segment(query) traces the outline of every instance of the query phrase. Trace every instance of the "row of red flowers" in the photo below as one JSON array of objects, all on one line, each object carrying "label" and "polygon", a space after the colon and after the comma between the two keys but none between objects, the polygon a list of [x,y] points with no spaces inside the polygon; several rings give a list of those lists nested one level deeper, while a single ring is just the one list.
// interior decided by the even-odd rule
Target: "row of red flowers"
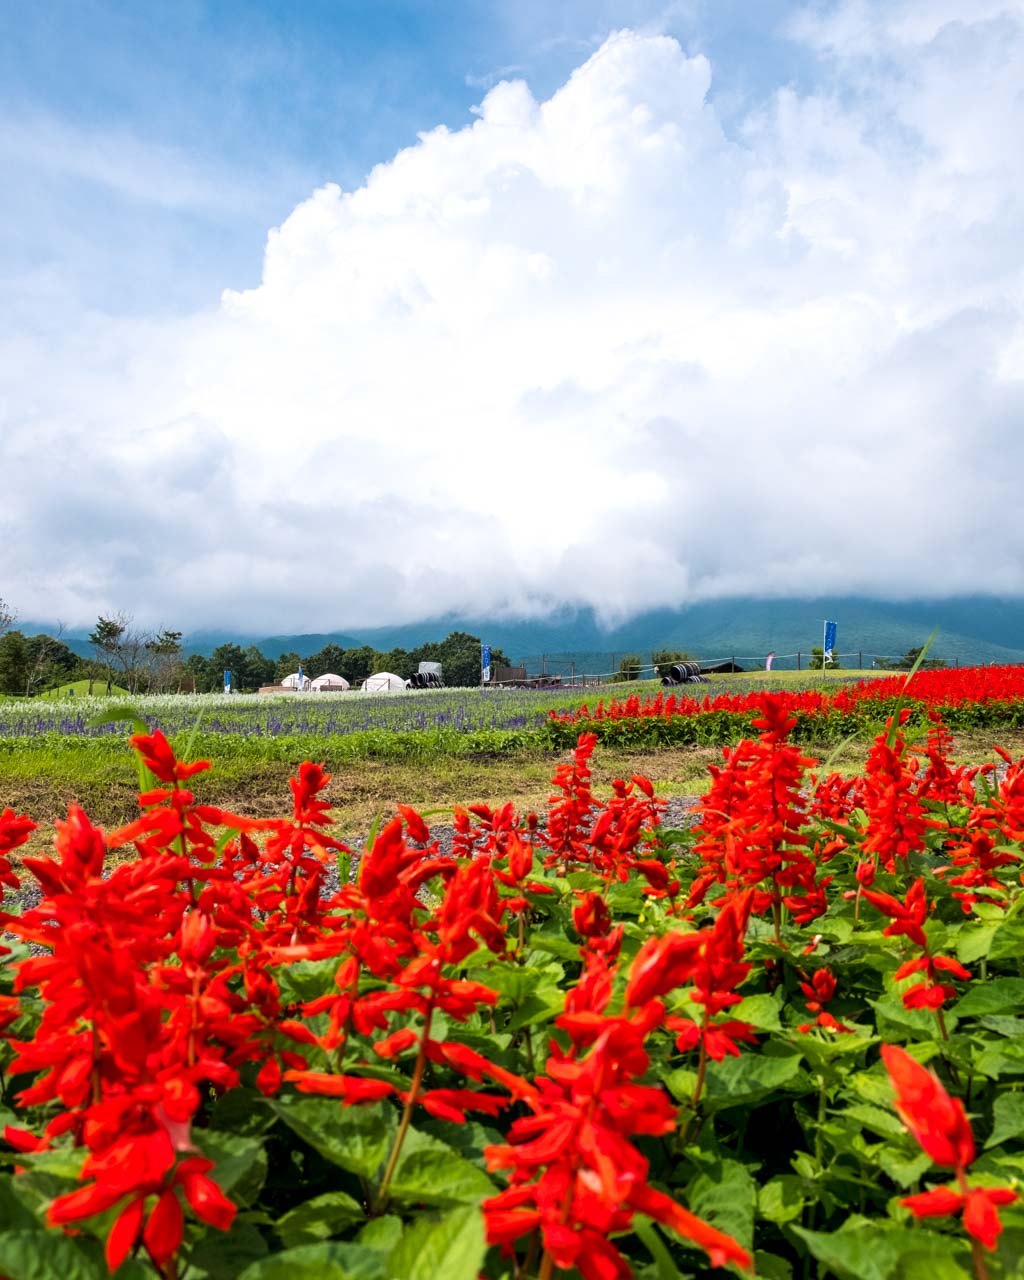
[{"label": "row of red flowers", "polygon": [[[784,697],[761,696],[754,738],[725,751],[692,834],[659,832],[662,804],[645,778],[618,781],[604,801],[591,788],[589,734],[557,772],[545,817],[476,805],[456,812],[454,845],[444,850],[418,813],[403,806],[358,860],[333,836],[321,768],[300,766],[288,820],[254,820],[199,803],[191,787],[207,763],[180,763],[160,733],[132,739],[152,779],[135,823],[104,834],[75,806],[56,831],[54,856],[21,858],[43,895],[35,907],[5,914],[11,986],[0,1007],[7,1045],[5,1102],[19,1113],[4,1131],[17,1173],[1,1176],[0,1197],[24,1215],[13,1243],[0,1231],[0,1275],[39,1275],[39,1257],[99,1266],[130,1275],[317,1275],[419,1277],[425,1256],[446,1277],[540,1277],[576,1270],[586,1280],[678,1275],[690,1259],[788,1276],[814,1259],[841,1275],[857,1273],[856,1246],[893,1261],[925,1253],[984,1276],[1004,1265],[1002,1207],[1011,1255],[1024,1234],[1013,1209],[1021,1149],[1009,1038],[1024,1000],[1015,952],[1024,815],[1024,764],[962,769],[949,758],[950,738],[938,721],[918,747],[894,723],[871,747],[861,777],[820,776],[790,736],[795,722]],[[7,809],[0,817],[0,878],[20,887],[8,855],[30,838],[35,824]],[[960,1094],[980,1107],[987,1154],[979,1158]],[[934,1164],[953,1173],[955,1185],[909,1192]],[[1012,983],[1000,1004],[976,996],[980,964],[988,983]],[[905,1148],[885,1099],[894,1102],[922,1153]],[[907,1232],[907,1212],[938,1229]]]},{"label": "row of red flowers", "polygon": [[[1009,666],[919,670],[908,678],[901,674],[820,689],[782,690],[772,695],[789,713],[816,716],[853,713],[867,704],[886,704],[899,700],[928,709],[950,708],[971,704],[1007,703],[1018,704],[1024,700],[1024,666]],[[571,712],[551,712],[551,719],[558,723],[651,718],[693,717],[715,712],[746,715],[758,713],[763,695],[759,693],[707,695],[701,698],[675,693],[660,693],[642,697],[636,694],[597,703],[592,710],[585,704]]]}]

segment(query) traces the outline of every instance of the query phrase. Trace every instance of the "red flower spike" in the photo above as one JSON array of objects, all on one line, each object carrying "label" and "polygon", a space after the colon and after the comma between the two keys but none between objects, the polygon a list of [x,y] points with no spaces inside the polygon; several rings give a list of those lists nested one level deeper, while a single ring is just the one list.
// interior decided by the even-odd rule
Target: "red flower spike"
[{"label": "red flower spike", "polygon": [[971,1188],[967,1180],[967,1166],[974,1160],[975,1150],[973,1137],[962,1103],[950,1097],[936,1077],[897,1045],[882,1045],[881,1054],[896,1093],[896,1110],[913,1137],[936,1164],[956,1170],[958,1188],[945,1187],[902,1198],[901,1203],[919,1217],[952,1215],[962,1210],[964,1229],[987,1249],[994,1249],[1002,1228],[996,1206],[1014,1202],[1018,1195],[1010,1188]]},{"label": "red flower spike", "polygon": [[129,741],[139,754],[143,763],[156,778],[167,784],[176,784],[210,768],[210,761],[199,761],[189,764],[179,763],[165,735],[158,729],[150,735],[133,735]]},{"label": "red flower spike", "polygon": [[143,1243],[157,1266],[162,1268],[181,1246],[184,1229],[184,1217],[181,1205],[174,1191],[169,1189],[162,1193],[146,1224],[143,1234]]},{"label": "red flower spike", "polygon": [[896,1108],[902,1120],[920,1146],[938,1164],[947,1168],[965,1168],[973,1161],[975,1154],[974,1140],[962,1103],[949,1095],[937,1077],[897,1045],[883,1045],[881,1051],[885,1066],[896,1092]]},{"label": "red flower spike", "polygon": [[128,1206],[119,1214],[108,1236],[105,1251],[105,1256],[110,1272],[116,1271],[136,1245],[142,1231],[145,1207],[145,1197],[139,1196],[129,1202]]}]

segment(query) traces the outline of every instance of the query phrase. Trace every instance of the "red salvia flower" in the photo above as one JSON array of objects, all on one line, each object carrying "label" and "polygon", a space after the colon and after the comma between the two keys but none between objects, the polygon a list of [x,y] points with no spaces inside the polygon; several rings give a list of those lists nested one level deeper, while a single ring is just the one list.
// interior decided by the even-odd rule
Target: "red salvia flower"
[{"label": "red salvia flower", "polygon": [[1018,1195],[1010,1188],[972,1188],[967,1181],[967,1169],[975,1157],[974,1139],[962,1103],[949,1095],[937,1077],[897,1045],[883,1045],[881,1050],[884,1063],[896,1093],[895,1108],[912,1136],[936,1164],[955,1171],[958,1186],[936,1188],[928,1192],[903,1198],[900,1202],[916,1216],[948,1216],[961,1212],[965,1231],[988,1249],[994,1249],[1001,1229],[997,1206],[1014,1202]]}]

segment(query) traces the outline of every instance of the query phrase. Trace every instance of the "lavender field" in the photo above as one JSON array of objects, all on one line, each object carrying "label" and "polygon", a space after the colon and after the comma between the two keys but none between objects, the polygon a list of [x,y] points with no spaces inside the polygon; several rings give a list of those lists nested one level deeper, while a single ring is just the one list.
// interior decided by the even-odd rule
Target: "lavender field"
[{"label": "lavender field", "polygon": [[[133,699],[130,706],[152,729],[159,728],[170,737],[197,729],[204,735],[219,734],[255,738],[273,738],[298,735],[333,736],[380,731],[401,733],[443,730],[466,733],[488,730],[530,730],[540,726],[551,710],[571,710],[595,695],[592,691],[510,690],[457,689],[384,694],[296,695],[269,698],[252,695],[166,695]],[[53,735],[78,738],[125,737],[125,722],[95,723],[119,705],[106,698],[78,698],[49,703],[34,699],[0,701],[0,739],[30,739]]]}]

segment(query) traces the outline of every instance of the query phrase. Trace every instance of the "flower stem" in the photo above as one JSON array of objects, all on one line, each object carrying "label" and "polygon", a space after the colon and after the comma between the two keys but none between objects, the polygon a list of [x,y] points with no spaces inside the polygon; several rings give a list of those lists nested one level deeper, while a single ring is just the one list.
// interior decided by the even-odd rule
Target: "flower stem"
[{"label": "flower stem", "polygon": [[428,1041],[433,1007],[432,1003],[427,1005],[424,1017],[424,1025],[412,1079],[399,1127],[377,1195],[374,1208],[379,1212],[386,1202],[387,1192],[396,1167],[404,1140],[410,1124],[412,1111],[418,1096],[426,1062],[426,1045]]}]

